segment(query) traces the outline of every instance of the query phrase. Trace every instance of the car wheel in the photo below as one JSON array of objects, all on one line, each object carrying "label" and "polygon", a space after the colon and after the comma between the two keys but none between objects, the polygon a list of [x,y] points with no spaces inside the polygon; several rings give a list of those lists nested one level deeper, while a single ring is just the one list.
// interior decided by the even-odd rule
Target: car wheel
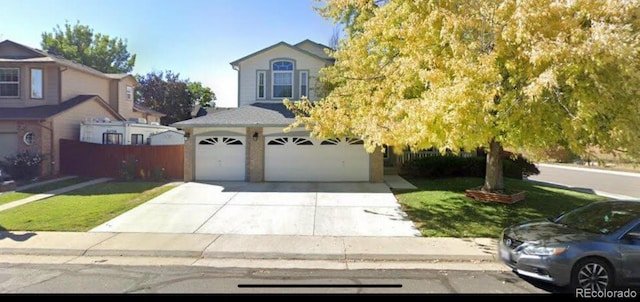
[{"label": "car wheel", "polygon": [[576,288],[589,289],[593,291],[602,291],[613,288],[614,278],[613,270],[607,262],[597,258],[588,258],[580,261],[575,265],[572,271],[572,285],[574,289]]}]

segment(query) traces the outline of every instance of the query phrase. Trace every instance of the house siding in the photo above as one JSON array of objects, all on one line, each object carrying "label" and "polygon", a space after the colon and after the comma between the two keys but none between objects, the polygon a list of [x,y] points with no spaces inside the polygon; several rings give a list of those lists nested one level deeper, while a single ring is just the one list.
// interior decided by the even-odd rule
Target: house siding
[{"label": "house siding", "polygon": [[306,41],[296,46],[299,48],[324,58],[329,58],[329,57],[324,51],[324,47],[320,47],[319,45]]},{"label": "house siding", "polygon": [[62,100],[63,102],[76,96],[84,94],[87,95],[97,95],[107,102],[110,100],[110,91],[109,86],[110,80],[108,79],[84,72],[69,68],[62,72]]},{"label": "house siding", "polygon": [[[320,69],[325,66],[325,62],[319,59],[309,55],[284,46],[279,46],[249,58],[239,63],[241,72],[239,72],[239,106],[249,105],[256,102],[257,94],[257,71],[262,70],[266,71],[266,89],[266,98],[259,101],[268,101],[281,102],[283,99],[272,99],[271,94],[271,68],[270,63],[277,59],[290,60],[295,63],[294,78],[294,99],[299,98],[299,70],[305,70],[309,72],[309,81],[308,85],[310,88],[315,87],[315,80]],[[311,88],[310,92],[309,99],[316,99]]]},{"label": "house siding", "polygon": [[[20,95],[16,98],[8,98],[4,97],[0,98],[0,107],[14,108],[27,107],[46,105],[55,105],[59,103],[59,73],[57,67],[45,64],[22,64],[18,65],[14,63],[7,64],[0,64],[0,68],[18,68],[20,75]],[[43,99],[31,99],[30,94],[31,96],[31,77],[30,73],[32,68],[38,68],[43,70]]]},{"label": "house siding", "polygon": [[84,121],[88,118],[92,118],[107,117],[113,120],[118,120],[118,118],[95,100],[91,100],[75,106],[72,110],[66,111],[58,115],[53,117],[54,141],[54,157],[53,172],[58,174],[59,168],[59,140],[61,139],[80,140],[80,123]]},{"label": "house siding", "polygon": [[127,101],[126,87],[129,86],[133,87],[135,89],[137,85],[133,79],[127,77],[119,81],[118,86],[117,96],[118,100],[118,112],[124,117],[128,119],[131,118],[141,118],[145,117],[144,114],[137,112],[133,112],[133,101]]}]

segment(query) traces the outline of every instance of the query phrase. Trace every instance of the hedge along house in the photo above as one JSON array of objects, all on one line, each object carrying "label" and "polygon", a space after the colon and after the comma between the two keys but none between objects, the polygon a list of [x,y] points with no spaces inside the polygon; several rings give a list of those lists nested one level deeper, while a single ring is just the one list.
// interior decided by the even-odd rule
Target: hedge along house
[{"label": "hedge along house", "polygon": [[57,174],[59,170],[59,139],[78,140],[80,135],[80,123],[88,118],[106,118],[116,121],[122,121],[132,118],[145,118],[151,122],[157,122],[162,114],[153,112],[134,104],[133,97],[134,91],[138,84],[133,76],[126,74],[106,74],[89,67],[47,52],[6,40],[0,43],[0,160],[24,151],[43,154],[44,159],[40,174]]},{"label": "hedge along house", "polygon": [[333,59],[327,56],[324,49],[329,47],[307,40],[293,45],[281,42],[251,54],[231,63],[232,67],[238,71],[238,108],[214,112],[204,116],[175,123],[171,126],[185,130],[188,139],[185,144],[184,181],[249,181],[253,182],[272,181],[316,181],[321,182],[346,181],[383,182],[383,153],[379,151],[370,154],[365,151],[362,141],[357,138],[342,137],[323,140],[312,139],[307,130],[295,129],[286,133],[282,130],[294,122],[294,115],[281,103],[284,98],[295,100],[305,96],[312,100],[317,99],[312,89],[321,68],[333,63]]}]

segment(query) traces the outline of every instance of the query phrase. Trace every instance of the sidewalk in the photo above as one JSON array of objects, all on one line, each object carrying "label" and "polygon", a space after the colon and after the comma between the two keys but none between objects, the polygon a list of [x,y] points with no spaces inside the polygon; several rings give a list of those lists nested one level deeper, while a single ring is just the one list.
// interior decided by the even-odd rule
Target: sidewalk
[{"label": "sidewalk", "polygon": [[495,240],[486,238],[470,238],[464,239],[452,238],[394,237],[340,237],[253,235],[170,234],[152,233],[91,233],[69,232],[39,232],[35,233],[15,232],[0,232],[0,262],[14,254],[27,260],[29,256],[86,257],[108,257],[139,258],[138,262],[160,257],[177,259],[190,258],[192,264],[197,261],[219,262],[223,260],[227,263],[242,259],[246,261],[275,260],[302,261],[364,262],[368,261],[397,262],[452,262],[495,263]]}]

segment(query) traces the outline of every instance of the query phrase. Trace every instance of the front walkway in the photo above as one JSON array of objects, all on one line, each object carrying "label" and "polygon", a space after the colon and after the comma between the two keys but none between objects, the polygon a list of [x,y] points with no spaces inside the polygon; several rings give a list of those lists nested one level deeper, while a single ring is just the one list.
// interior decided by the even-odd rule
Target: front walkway
[{"label": "front walkway", "polygon": [[251,183],[237,182],[215,183],[192,183],[181,185],[135,208],[92,230],[92,232],[128,232],[271,235],[344,236],[420,236],[420,233],[402,210],[395,197],[385,184],[361,183]]}]

